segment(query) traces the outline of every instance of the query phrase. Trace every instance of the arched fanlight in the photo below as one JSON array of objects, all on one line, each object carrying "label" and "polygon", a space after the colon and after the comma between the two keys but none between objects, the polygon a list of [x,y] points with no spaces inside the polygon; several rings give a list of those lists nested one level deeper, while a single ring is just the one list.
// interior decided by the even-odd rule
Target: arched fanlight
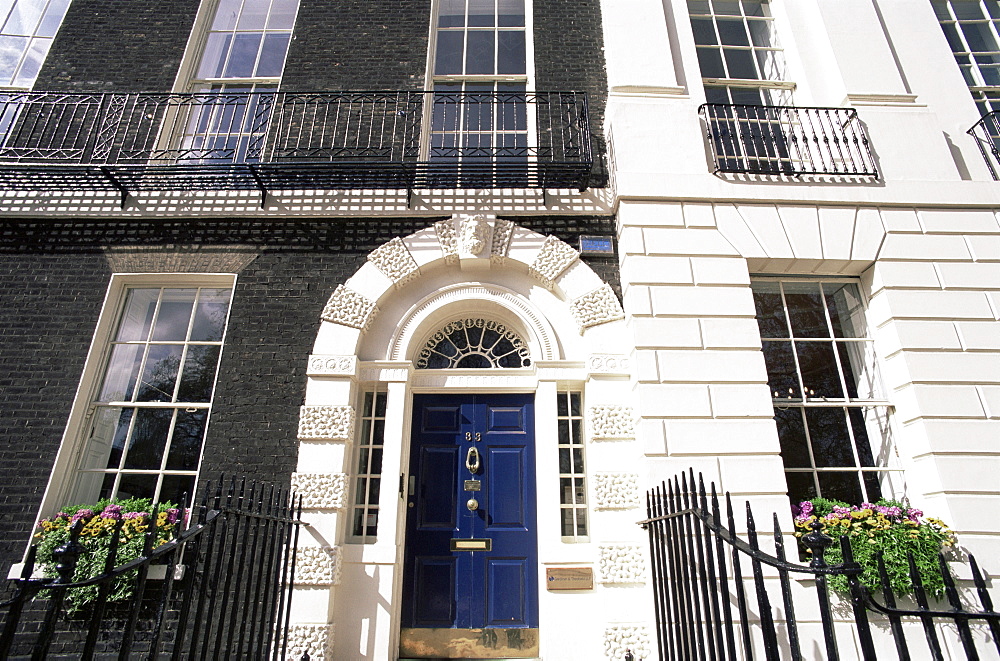
[{"label": "arched fanlight", "polygon": [[419,353],[415,366],[419,369],[433,369],[518,368],[531,366],[530,354],[527,346],[519,335],[500,322],[481,319],[461,319],[450,322],[433,334]]}]

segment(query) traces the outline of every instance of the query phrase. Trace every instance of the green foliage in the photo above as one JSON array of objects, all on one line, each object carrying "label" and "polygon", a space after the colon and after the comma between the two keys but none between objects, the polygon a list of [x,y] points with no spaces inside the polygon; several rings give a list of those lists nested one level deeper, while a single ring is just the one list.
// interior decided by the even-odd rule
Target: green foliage
[{"label": "green foliage", "polygon": [[[75,583],[104,573],[116,527],[121,520],[121,534],[114,565],[119,566],[140,557],[152,507],[150,499],[102,500],[93,505],[65,507],[55,516],[41,521],[35,537],[37,548],[37,562],[42,565],[45,576],[56,577],[54,551],[70,540],[70,527],[78,519],[84,522],[79,541],[87,550],[81,554],[73,577]],[[161,504],[157,515],[154,548],[172,538],[179,522],[180,511],[170,502]],[[67,612],[77,612],[98,598],[99,585],[69,589],[66,598]],[[134,579],[136,569],[117,578],[108,597],[110,602],[126,602],[134,593]]]},{"label": "green foliage", "polygon": [[[801,542],[802,537],[812,531],[811,524],[818,520],[822,525],[822,532],[834,539],[834,543],[823,555],[828,564],[839,564],[844,561],[839,542],[841,536],[848,536],[855,561],[864,569],[859,581],[870,590],[880,594],[882,585],[878,570],[877,555],[882,553],[891,589],[898,595],[912,594],[913,588],[909,573],[908,555],[912,554],[926,592],[936,597],[944,596],[944,582],[939,569],[938,557],[941,551],[954,543],[953,534],[943,522],[934,518],[922,518],[924,513],[897,501],[883,499],[874,504],[864,502],[859,508],[843,502],[817,498],[794,507],[796,535],[804,552],[811,553]],[[848,584],[845,576],[830,576],[830,586],[839,591],[848,592]]]}]

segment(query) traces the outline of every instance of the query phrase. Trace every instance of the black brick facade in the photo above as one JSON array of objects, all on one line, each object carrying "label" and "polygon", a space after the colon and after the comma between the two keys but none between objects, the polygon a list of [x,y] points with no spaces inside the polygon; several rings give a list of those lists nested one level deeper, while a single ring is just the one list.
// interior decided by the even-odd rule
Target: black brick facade
[{"label": "black brick facade", "polygon": [[[333,290],[363,265],[369,252],[395,236],[406,236],[431,224],[435,218],[284,221],[279,225],[254,220],[86,222],[9,221],[0,225],[0,440],[0,572],[20,559],[52,468],[109,282],[116,254],[127,251],[131,262],[148,271],[177,271],[185,262],[196,267],[224,263],[235,253],[243,265],[239,272],[205,449],[202,476],[204,480],[226,473],[286,484],[296,465],[298,409],[303,402],[306,364],[320,323],[319,314]],[[580,234],[613,234],[613,218],[513,217],[517,223],[543,233],[556,235],[575,246]],[[591,267],[620,290],[615,258],[588,258]]]}]

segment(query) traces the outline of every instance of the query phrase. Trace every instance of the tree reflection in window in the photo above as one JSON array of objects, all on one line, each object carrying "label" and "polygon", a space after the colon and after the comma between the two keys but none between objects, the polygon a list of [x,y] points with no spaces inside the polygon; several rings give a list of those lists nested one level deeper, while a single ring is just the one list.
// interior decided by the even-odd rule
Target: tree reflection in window
[{"label": "tree reflection in window", "polygon": [[421,350],[416,363],[417,369],[455,369],[516,368],[531,366],[529,349],[519,335],[498,322],[481,319],[457,319],[447,324],[432,336]]}]

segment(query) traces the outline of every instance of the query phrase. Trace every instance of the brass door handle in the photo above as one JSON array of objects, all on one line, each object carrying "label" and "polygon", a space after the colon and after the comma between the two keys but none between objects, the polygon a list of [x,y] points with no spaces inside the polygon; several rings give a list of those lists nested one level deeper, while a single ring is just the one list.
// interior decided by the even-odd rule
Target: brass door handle
[{"label": "brass door handle", "polygon": [[478,473],[480,466],[480,455],[476,447],[472,446],[468,450],[465,463],[468,470],[473,474]]}]

